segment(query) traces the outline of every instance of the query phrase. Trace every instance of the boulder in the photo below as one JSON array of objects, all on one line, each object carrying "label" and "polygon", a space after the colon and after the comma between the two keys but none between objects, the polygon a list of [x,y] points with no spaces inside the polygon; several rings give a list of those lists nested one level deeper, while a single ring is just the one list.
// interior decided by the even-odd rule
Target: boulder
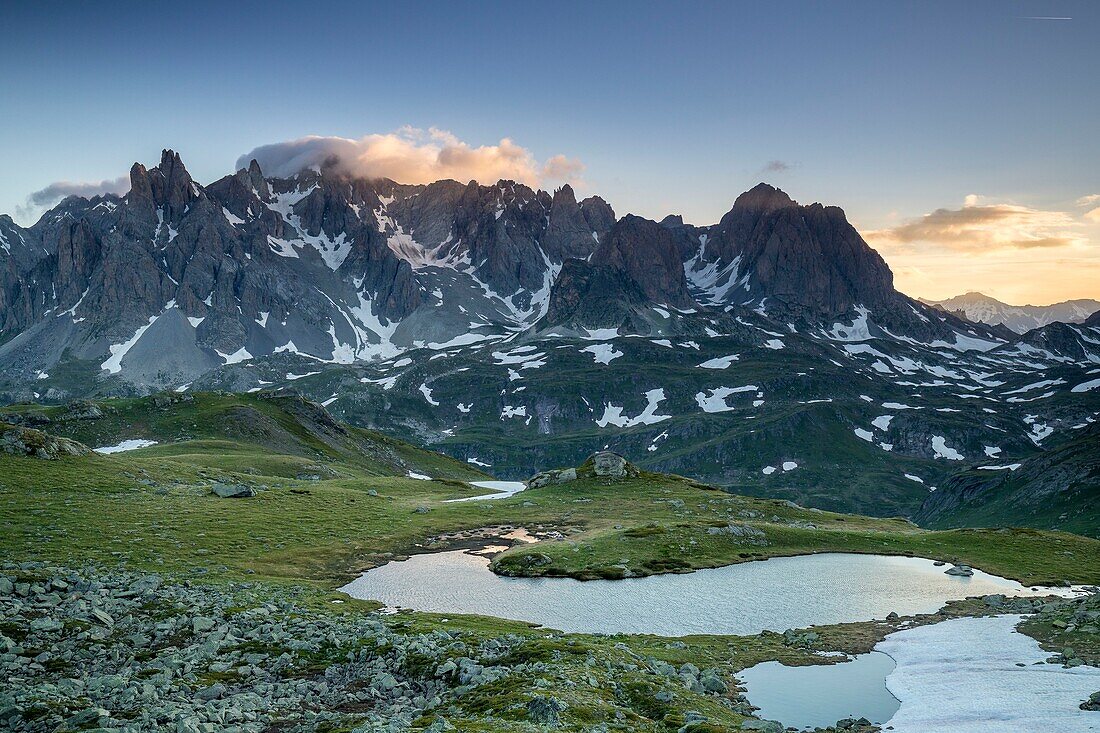
[{"label": "boulder", "polygon": [[945,571],[945,574],[954,576],[969,577],[973,575],[973,569],[966,565],[960,564],[959,565],[955,565]]},{"label": "boulder", "polygon": [[256,496],[256,492],[252,487],[238,484],[230,484],[218,482],[213,485],[212,489],[212,493],[217,496],[223,498],[248,498]]},{"label": "boulder", "polygon": [[527,702],[527,719],[537,724],[554,727],[560,726],[560,719],[558,713],[565,708],[556,698],[538,696]]},{"label": "boulder", "polygon": [[593,477],[630,478],[639,476],[640,472],[634,465],[630,463],[621,455],[608,451],[603,451],[592,454],[577,470],[578,477]]},{"label": "boulder", "polygon": [[632,478],[640,475],[640,470],[620,455],[609,451],[602,451],[592,454],[580,467],[544,471],[536,474],[525,482],[528,489],[532,489],[550,485],[569,483],[581,478]]},{"label": "boulder", "polygon": [[525,482],[528,489],[541,487],[554,484],[560,484],[575,481],[578,477],[576,468],[568,468],[566,469],[545,471],[534,475]]}]

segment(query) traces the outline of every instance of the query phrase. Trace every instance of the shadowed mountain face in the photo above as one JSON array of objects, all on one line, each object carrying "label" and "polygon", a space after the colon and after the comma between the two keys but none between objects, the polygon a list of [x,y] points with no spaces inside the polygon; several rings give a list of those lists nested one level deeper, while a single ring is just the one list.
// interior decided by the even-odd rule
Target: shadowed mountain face
[{"label": "shadowed mountain face", "polygon": [[[986,464],[1002,468],[1054,451],[1100,417],[1100,322],[1052,323],[1019,336],[1003,326],[978,324],[897,293],[888,267],[833,206],[799,204],[765,183],[741,195],[716,225],[694,226],[673,215],[657,222],[630,215],[617,219],[609,204],[594,195],[579,202],[569,186],[548,194],[507,180],[489,186],[445,180],[415,187],[386,180],[349,179],[326,167],[285,178],[267,177],[256,163],[205,186],[192,180],[178,154],[166,150],[156,167],[134,166],[128,195],[67,199],[28,229],[0,216],[0,400],[62,402],[84,396],[145,394],[159,389],[251,391],[293,386],[352,424],[376,427],[424,442],[502,477],[523,479],[534,465],[574,465],[593,451],[611,447],[648,469],[687,474],[746,493],[784,497],[813,506],[875,514],[913,515],[933,490]],[[935,510],[935,522],[950,523],[962,500]]]}]

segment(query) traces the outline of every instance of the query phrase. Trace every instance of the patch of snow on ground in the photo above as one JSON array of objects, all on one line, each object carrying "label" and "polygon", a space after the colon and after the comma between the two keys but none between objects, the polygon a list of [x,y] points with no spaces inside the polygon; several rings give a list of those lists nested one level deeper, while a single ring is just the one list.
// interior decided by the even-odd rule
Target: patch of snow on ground
[{"label": "patch of snow on ground", "polygon": [[94,451],[101,454],[111,454],[129,451],[146,447],[156,445],[157,441],[142,439],[126,439],[115,445],[103,447],[95,448]]},{"label": "patch of snow on ground", "polygon": [[1072,393],[1082,393],[1090,391],[1094,389],[1100,388],[1100,379],[1094,379],[1074,386],[1071,390]]},{"label": "patch of snow on ground", "polygon": [[110,374],[115,374],[121,371],[121,361],[129,350],[134,346],[149,327],[156,321],[159,316],[151,316],[146,324],[138,328],[131,338],[120,344],[113,344],[109,346],[110,357],[101,364],[101,369],[106,369]]},{"label": "patch of snow on ground", "polygon": [[888,430],[890,423],[893,419],[893,415],[884,415],[874,418],[872,424],[878,429],[884,431]]},{"label": "patch of snow on ground", "polygon": [[906,473],[904,477],[912,481],[923,484],[924,480],[920,477],[915,475]]},{"label": "patch of snow on ground", "polygon": [[1021,394],[1036,389],[1063,384],[1065,384],[1065,380],[1061,379],[1052,379],[1050,380],[1044,380],[1032,383],[1011,391],[1004,392],[1003,395],[1008,395]]},{"label": "patch of snow on ground", "polygon": [[787,461],[782,463],[782,468],[784,472],[789,471],[794,469],[798,467],[797,462],[791,461]]},{"label": "patch of snow on ground", "polygon": [[587,336],[583,337],[587,340],[597,340],[604,341],[618,337],[619,335],[617,328],[604,328],[600,329],[587,329]]},{"label": "patch of snow on ground", "polygon": [[218,355],[223,358],[225,364],[234,364],[254,358],[252,356],[245,347],[242,347],[231,354],[228,354],[215,350]]},{"label": "patch of snow on ground", "polygon": [[1018,463],[1003,465],[997,465],[979,466],[978,469],[981,470],[1007,470],[1014,471],[1021,467],[1022,464]]},{"label": "patch of snow on ground", "polygon": [[747,385],[734,388],[722,386],[709,391],[709,396],[703,392],[696,393],[695,398],[697,403],[705,412],[712,413],[728,411],[736,408],[726,403],[726,398],[737,393],[750,392],[754,392],[758,390],[757,385]]},{"label": "patch of snow on ground", "polygon": [[993,458],[1000,454],[1002,450],[1000,447],[992,446],[984,446],[984,452],[985,456]]},{"label": "patch of snow on ground", "polygon": [[840,341],[863,341],[871,339],[872,337],[869,331],[868,322],[869,309],[862,306],[857,306],[856,309],[858,315],[854,320],[851,326],[847,326],[841,323],[834,323],[828,336],[833,340]]},{"label": "patch of snow on ground", "polygon": [[783,349],[785,346],[784,342],[778,339],[771,339],[766,341],[764,345],[766,348],[776,350]]},{"label": "patch of snow on ground", "polygon": [[713,358],[697,365],[699,368],[716,369],[726,369],[735,361],[739,360],[739,356],[735,354],[722,357]]},{"label": "patch of snow on ground", "polygon": [[1051,653],[1042,650],[1036,641],[1014,630],[1022,616],[997,616],[977,618],[962,618],[900,631],[889,635],[874,648],[889,655],[898,666],[886,677],[886,687],[902,704],[887,724],[894,733],[985,733],[1058,731],[1064,733],[1095,730],[1098,723],[1095,712],[1080,710],[1077,705],[1100,687],[1100,668],[1085,666],[1070,668],[1044,662]]},{"label": "patch of snow on ground", "polygon": [[612,425],[620,427],[631,427],[637,425],[648,425],[657,423],[671,418],[671,415],[657,415],[656,411],[660,403],[666,399],[663,387],[646,391],[647,405],[638,416],[631,418],[623,414],[623,407],[606,402],[603,416],[596,420],[597,425],[602,428]]},{"label": "patch of snow on ground", "polygon": [[433,479],[429,476],[411,471],[406,474],[408,478],[420,480],[431,480]]},{"label": "patch of snow on ground", "polygon": [[616,350],[612,344],[608,343],[601,343],[588,346],[580,350],[583,353],[588,353],[592,354],[595,362],[602,364],[609,364],[612,360],[623,356],[624,352]]},{"label": "patch of snow on ground", "polygon": [[864,440],[869,442],[873,442],[873,433],[868,430],[860,428],[855,428],[854,432],[856,436]]},{"label": "patch of snow on ground", "polygon": [[433,406],[438,406],[440,403],[432,398],[432,390],[424,383],[422,383],[419,388],[419,390],[423,395],[428,403]]},{"label": "patch of snow on ground", "polygon": [[964,460],[964,456],[956,450],[946,445],[945,437],[940,436],[932,436],[932,446],[936,459],[943,458],[949,460]]},{"label": "patch of snow on ground", "polygon": [[768,466],[762,469],[762,473],[765,475],[770,475],[776,471],[776,468],[773,466]]}]

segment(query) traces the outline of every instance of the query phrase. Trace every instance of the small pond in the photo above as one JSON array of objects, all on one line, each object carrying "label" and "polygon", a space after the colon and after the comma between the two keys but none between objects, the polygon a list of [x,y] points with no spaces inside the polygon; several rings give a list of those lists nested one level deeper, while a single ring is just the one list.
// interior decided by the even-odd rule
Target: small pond
[{"label": "small pond", "polygon": [[832,726],[840,719],[865,717],[875,724],[887,723],[901,704],[887,689],[886,678],[896,667],[891,657],[879,651],[856,656],[847,661],[831,665],[786,666],[774,661],[761,663],[736,674],[743,682],[748,700],[760,709],[758,714],[761,718],[779,721],[785,726],[799,729]]},{"label": "small pond", "polygon": [[891,611],[903,615],[934,612],[949,600],[993,593],[1024,595],[1032,592],[1020,584],[975,570],[973,577],[953,577],[927,559],[886,556],[831,553],[756,561],[694,572],[617,580],[578,581],[570,578],[509,578],[491,573],[488,558],[458,550],[416,556],[368,571],[341,589],[353,597],[377,600],[389,606],[430,612],[476,614],[533,622],[568,632],[636,633],[675,636],[694,634],[754,634],[766,629],[780,632],[792,628],[884,618]]}]

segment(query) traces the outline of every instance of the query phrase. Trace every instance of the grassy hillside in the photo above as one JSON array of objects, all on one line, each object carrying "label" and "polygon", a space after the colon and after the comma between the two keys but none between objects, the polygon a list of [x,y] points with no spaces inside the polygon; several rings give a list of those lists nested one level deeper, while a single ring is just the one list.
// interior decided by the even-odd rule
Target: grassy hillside
[{"label": "grassy hillside", "polygon": [[410,471],[438,478],[473,480],[487,477],[474,466],[373,431],[348,426],[333,419],[324,408],[291,392],[264,392],[253,394],[204,393],[190,394],[169,393],[140,398],[83,401],[64,406],[16,405],[0,408],[0,417],[81,442],[93,448],[115,445],[127,439],[155,440],[158,445],[141,450],[141,457],[157,457],[201,467],[277,477],[293,477],[299,474],[405,476]]},{"label": "grassy hillside", "polygon": [[[503,525],[560,533],[562,538],[516,548],[495,560],[499,572],[596,578],[690,570],[774,556],[830,551],[912,554],[969,564],[1025,582],[1100,582],[1100,542],[1065,533],[1024,530],[923,531],[906,520],[862,517],[802,508],[782,500],[741,497],[681,477],[648,473],[632,479],[587,479],[529,490],[506,500],[451,503],[446,501],[485,492],[464,482],[480,476],[472,467],[398,441],[340,425],[316,406],[293,396],[233,396],[201,394],[189,401],[149,398],[98,403],[102,417],[88,417],[86,408],[17,408],[26,421],[34,413],[50,420],[45,427],[94,445],[113,445],[126,437],[159,440],[157,446],[111,455],[70,456],[49,461],[0,455],[1,550],[6,556],[64,562],[126,562],[142,568],[307,581],[332,588],[362,569],[401,555],[444,546],[437,538],[445,533]],[[210,491],[217,482],[252,487],[256,497],[224,500]],[[733,526],[763,533],[743,538],[722,529]],[[437,478],[431,482],[406,477],[409,471]],[[523,558],[534,553],[544,556],[536,564]]]},{"label": "grassy hillside", "polygon": [[1011,470],[968,470],[949,479],[941,489],[927,498],[915,518],[923,525],[940,528],[971,526],[1024,526],[1046,528],[1056,527],[1100,539],[1100,424],[1093,424],[1069,441],[1039,455],[1023,460]]}]

